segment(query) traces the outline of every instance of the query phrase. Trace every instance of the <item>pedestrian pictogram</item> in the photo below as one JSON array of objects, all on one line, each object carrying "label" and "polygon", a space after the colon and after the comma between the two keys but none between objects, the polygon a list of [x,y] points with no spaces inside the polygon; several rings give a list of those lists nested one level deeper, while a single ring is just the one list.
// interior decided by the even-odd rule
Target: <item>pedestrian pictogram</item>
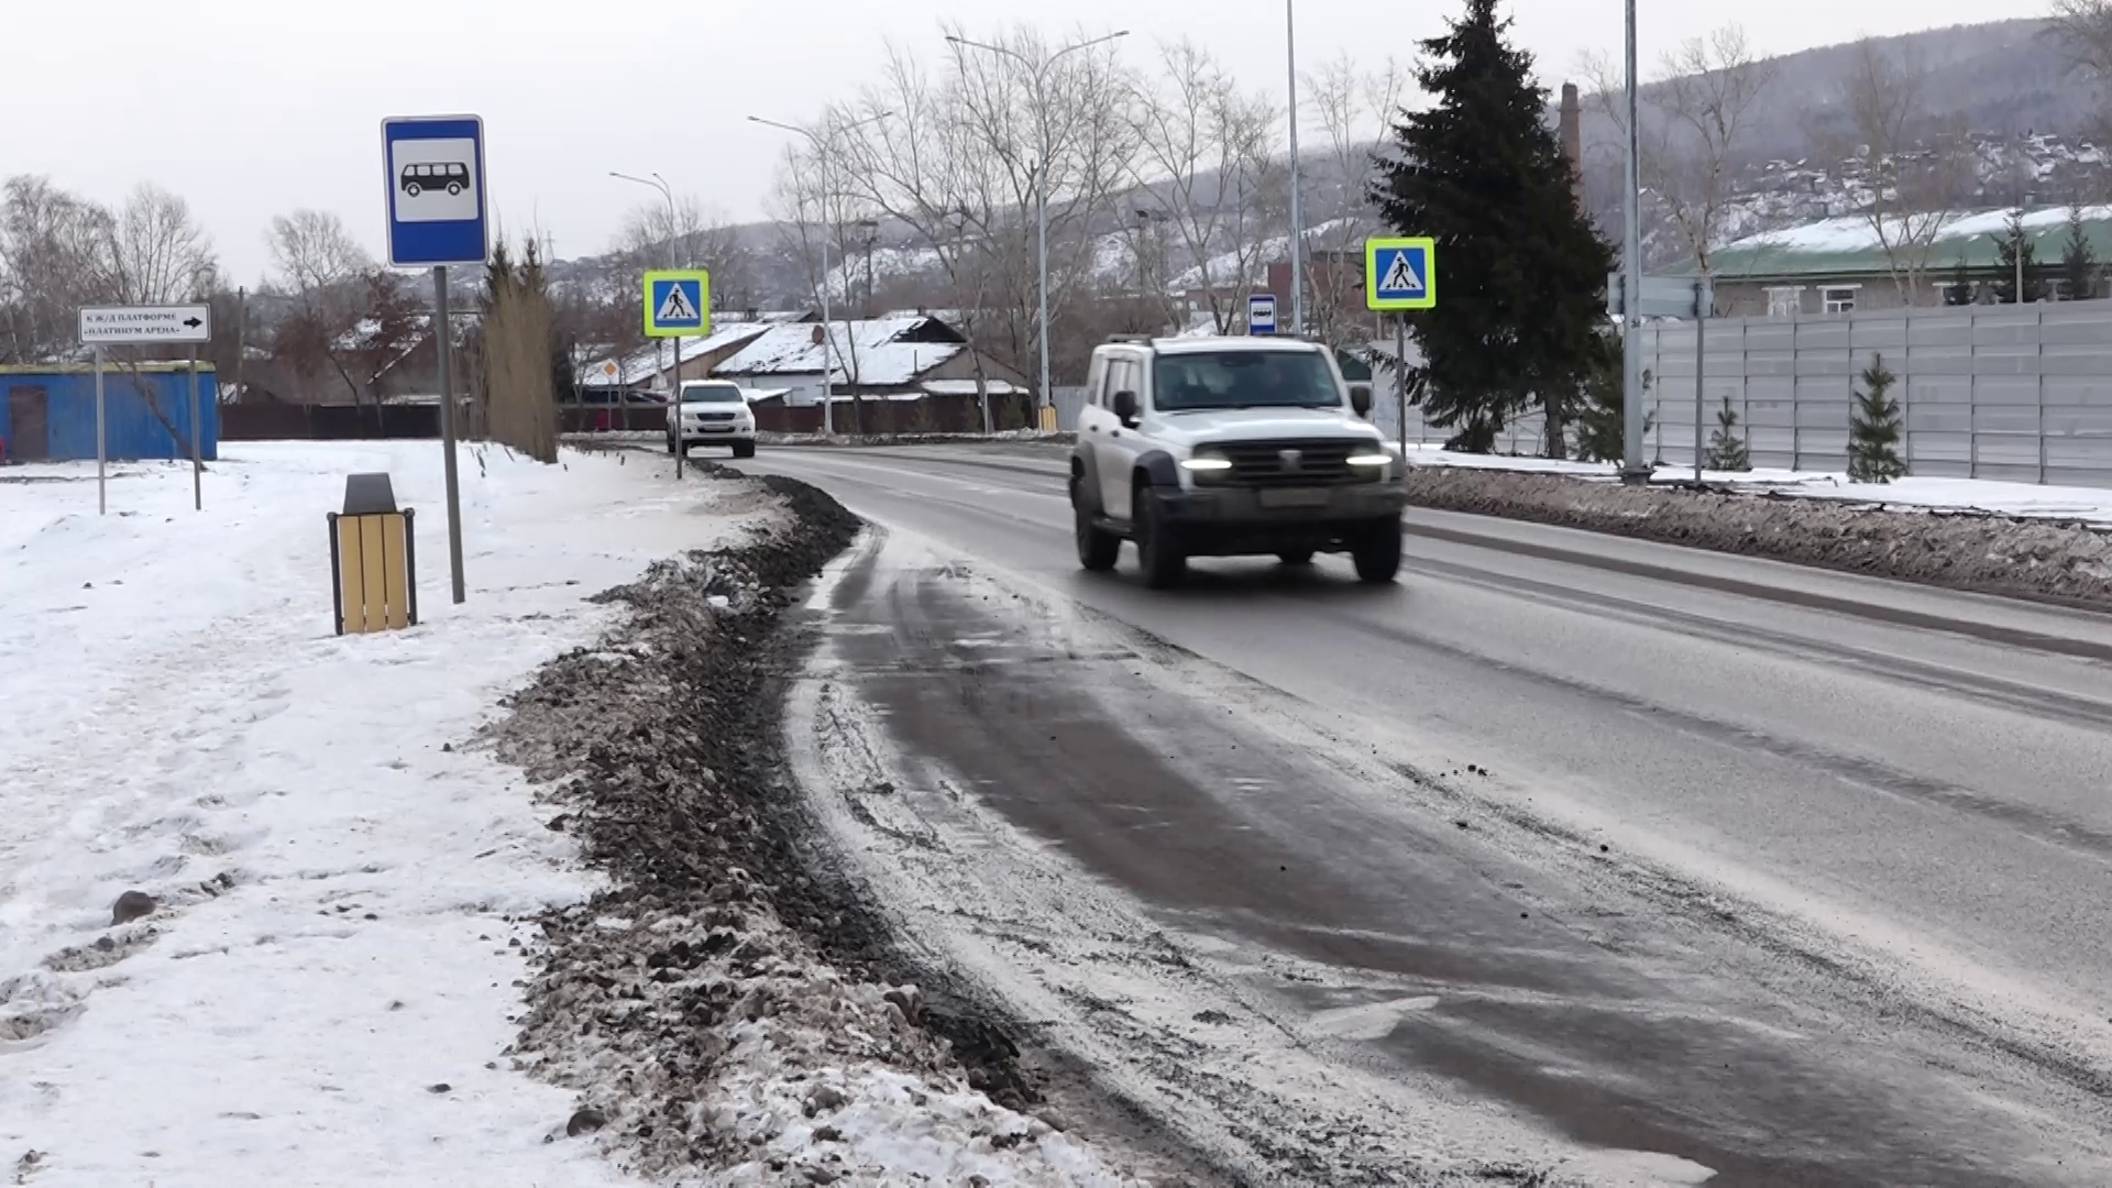
[{"label": "pedestrian pictogram", "polygon": [[668,287],[656,318],[659,323],[696,322],[698,314],[684,286],[677,284]]},{"label": "pedestrian pictogram", "polygon": [[1431,238],[1374,239],[1367,241],[1367,304],[1370,309],[1384,311],[1427,310],[1436,306],[1435,245]]}]

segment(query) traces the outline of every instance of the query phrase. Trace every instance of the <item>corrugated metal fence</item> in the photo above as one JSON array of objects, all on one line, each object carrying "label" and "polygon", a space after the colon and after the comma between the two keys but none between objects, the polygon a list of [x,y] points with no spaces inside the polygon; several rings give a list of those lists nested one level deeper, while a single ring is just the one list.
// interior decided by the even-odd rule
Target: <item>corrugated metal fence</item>
[{"label": "corrugated metal fence", "polygon": [[[1726,398],[1736,413],[1756,467],[1845,470],[1850,413],[1865,368],[1879,355],[1899,381],[1892,391],[1905,413],[1902,453],[1914,475],[2112,487],[2112,301],[2089,302],[1887,311],[1795,320],[1739,319],[1707,323],[1703,418],[1709,433]],[[1654,449],[1674,466],[1693,464],[1695,337],[1691,323],[1645,327],[1641,346],[1651,375]]]}]

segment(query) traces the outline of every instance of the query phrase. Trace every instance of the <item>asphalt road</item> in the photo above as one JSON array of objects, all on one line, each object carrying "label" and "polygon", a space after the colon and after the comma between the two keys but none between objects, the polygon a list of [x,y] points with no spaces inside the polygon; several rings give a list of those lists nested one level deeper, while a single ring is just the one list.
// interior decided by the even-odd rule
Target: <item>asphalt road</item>
[{"label": "asphalt road", "polygon": [[[1724,1183],[2112,1183],[2104,1136],[2112,1108],[2112,619],[1472,516],[1412,512],[1402,581],[1391,588],[1359,587],[1340,558],[1300,572],[1260,560],[1201,561],[1187,590],[1145,591],[1127,554],[1116,576],[1076,569],[1060,454],[1024,448],[893,450],[769,450],[748,469],[812,481],[899,540],[917,540],[1246,679],[1385,759],[1405,790],[1393,808],[1362,795],[1348,769],[1212,723],[1210,709],[1122,688],[1127,664],[1072,654],[938,683],[925,677],[988,653],[1011,629],[929,563],[891,564],[879,549],[839,588],[836,614],[863,625],[868,694],[886,705],[896,744],[941,756],[981,789],[1036,787],[1034,795],[988,795],[1007,819],[1158,910],[1303,959],[1448,988],[1443,1018],[1375,1029],[1368,1042],[1404,1072],[1433,1073],[1587,1145],[1667,1153],[1715,1169]],[[1297,789],[1297,796],[1226,798],[1232,787]]]}]

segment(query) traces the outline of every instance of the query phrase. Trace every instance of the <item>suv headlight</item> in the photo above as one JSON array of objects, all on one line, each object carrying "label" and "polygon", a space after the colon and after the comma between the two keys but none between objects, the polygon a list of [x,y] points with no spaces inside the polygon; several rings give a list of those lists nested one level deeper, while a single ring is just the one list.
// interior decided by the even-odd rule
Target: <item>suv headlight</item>
[{"label": "suv headlight", "polygon": [[1192,484],[1200,486],[1224,482],[1231,477],[1234,465],[1230,458],[1211,450],[1205,449],[1180,462],[1180,466]]}]

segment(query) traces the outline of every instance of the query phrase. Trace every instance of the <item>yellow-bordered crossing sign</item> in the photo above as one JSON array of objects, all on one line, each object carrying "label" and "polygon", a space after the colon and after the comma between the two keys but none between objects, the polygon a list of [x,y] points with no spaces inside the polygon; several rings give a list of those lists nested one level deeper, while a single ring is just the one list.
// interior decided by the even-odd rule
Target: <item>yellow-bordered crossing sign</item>
[{"label": "yellow-bordered crossing sign", "polygon": [[711,333],[710,306],[710,278],[707,270],[648,271],[644,276],[644,332],[649,338],[707,336]]},{"label": "yellow-bordered crossing sign", "polygon": [[1366,245],[1366,287],[1368,308],[1375,311],[1405,311],[1434,309],[1437,303],[1436,245],[1434,239],[1427,237],[1371,238]]}]

